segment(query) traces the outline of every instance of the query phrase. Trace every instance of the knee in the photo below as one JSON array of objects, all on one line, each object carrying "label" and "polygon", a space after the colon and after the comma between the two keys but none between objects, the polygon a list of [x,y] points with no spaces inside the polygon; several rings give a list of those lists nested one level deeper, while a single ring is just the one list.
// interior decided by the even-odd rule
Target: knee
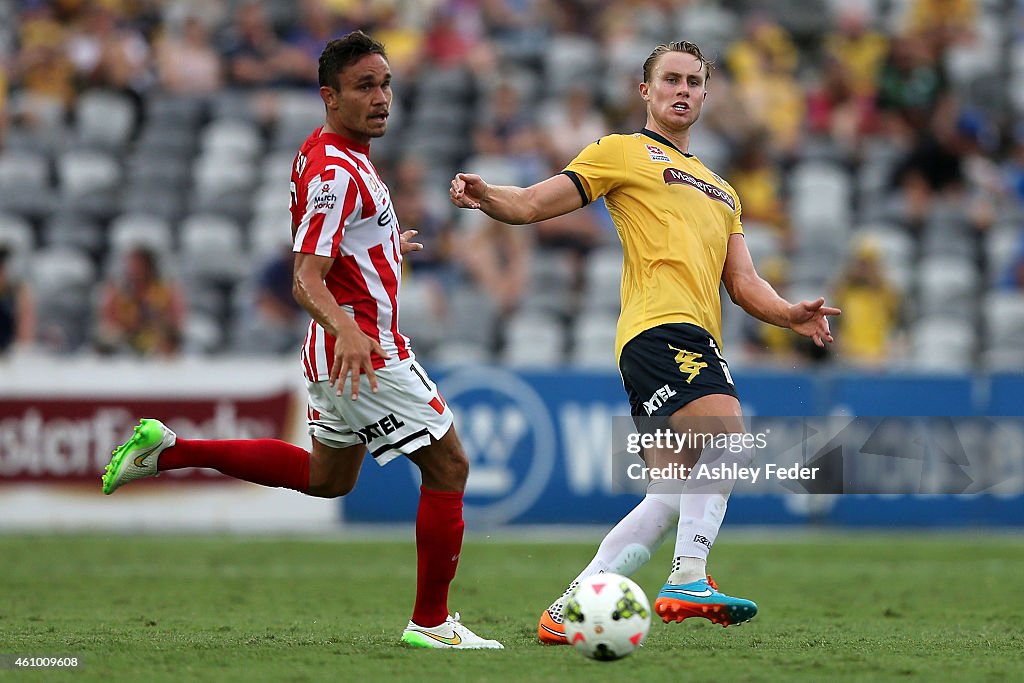
[{"label": "knee", "polygon": [[310,483],[309,495],[328,499],[343,497],[353,490],[355,482],[346,480],[336,479],[338,480],[330,480],[314,484]]},{"label": "knee", "polygon": [[424,486],[439,490],[460,492],[464,490],[468,476],[469,468],[469,462],[461,448],[445,448],[436,457],[428,459],[421,468]]}]

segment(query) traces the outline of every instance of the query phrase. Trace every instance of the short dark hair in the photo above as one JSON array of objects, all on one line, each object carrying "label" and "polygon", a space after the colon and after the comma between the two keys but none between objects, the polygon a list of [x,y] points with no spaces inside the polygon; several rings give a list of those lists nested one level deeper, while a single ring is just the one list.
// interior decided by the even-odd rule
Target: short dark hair
[{"label": "short dark hair", "polygon": [[696,44],[688,41],[676,41],[669,43],[661,44],[656,47],[644,62],[643,67],[643,77],[645,83],[650,83],[654,67],[656,62],[660,56],[669,52],[680,52],[692,55],[700,61],[705,71],[705,80],[710,79],[711,62],[705,58],[700,49]]},{"label": "short dark hair", "polygon": [[336,89],[340,89],[339,75],[342,70],[367,55],[379,54],[387,61],[387,56],[383,44],[361,31],[357,30],[340,37],[329,41],[319,57],[318,76],[320,86],[326,86]]}]

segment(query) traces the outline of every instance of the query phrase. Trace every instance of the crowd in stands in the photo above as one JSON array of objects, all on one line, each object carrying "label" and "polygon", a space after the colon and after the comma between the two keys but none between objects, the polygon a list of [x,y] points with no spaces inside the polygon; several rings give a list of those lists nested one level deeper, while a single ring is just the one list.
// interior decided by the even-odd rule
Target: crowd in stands
[{"label": "crowd in stands", "polygon": [[1024,6],[1010,0],[563,0],[0,0],[0,350],[143,355],[296,353],[307,318],[290,297],[288,177],[295,150],[324,117],[316,82],[318,54],[328,39],[359,27],[385,42],[394,74],[395,101],[386,137],[373,141],[371,155],[390,188],[402,227],[418,229],[426,249],[407,258],[401,324],[425,362],[496,362],[540,366],[576,365],[611,368],[621,254],[604,204],[528,227],[506,227],[477,212],[456,212],[447,201],[448,181],[459,170],[477,171],[492,181],[526,185],[558,172],[582,147],[606,133],[638,131],[645,119],[637,88],[643,61],[657,43],[686,38],[697,42],[714,62],[704,114],[693,133],[691,150],[740,194],[747,242],[761,273],[791,300],[824,294],[845,310],[833,323],[838,344],[824,353],[787,332],[752,321],[726,299],[725,345],[732,362],[789,367],[827,362],[839,367],[1021,370],[1024,364],[1024,211]]}]

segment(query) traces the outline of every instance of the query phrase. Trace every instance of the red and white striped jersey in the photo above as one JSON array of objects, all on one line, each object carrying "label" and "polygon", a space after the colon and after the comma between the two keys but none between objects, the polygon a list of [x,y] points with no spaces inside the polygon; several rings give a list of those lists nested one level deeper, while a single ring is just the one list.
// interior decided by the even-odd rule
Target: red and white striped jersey
[{"label": "red and white striped jersey", "polygon": [[[319,128],[305,141],[295,159],[291,179],[291,210],[294,234],[293,251],[335,258],[324,281],[339,305],[351,315],[364,333],[379,343],[392,357],[387,361],[373,354],[374,369],[412,357],[410,340],[400,333],[398,326],[399,288],[401,273],[400,229],[388,190],[368,158],[369,147]],[[335,339],[314,320],[310,324],[303,346],[302,356],[307,380],[318,381],[328,379],[333,364]]]}]

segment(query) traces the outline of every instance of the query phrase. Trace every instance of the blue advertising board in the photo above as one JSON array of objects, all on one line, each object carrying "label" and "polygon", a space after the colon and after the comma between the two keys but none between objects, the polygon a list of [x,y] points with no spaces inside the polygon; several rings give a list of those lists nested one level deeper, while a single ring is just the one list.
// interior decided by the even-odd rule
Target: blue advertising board
[{"label": "blue advertising board", "polygon": [[[586,371],[527,372],[498,367],[467,367],[431,373],[456,416],[457,430],[472,466],[465,497],[465,516],[470,529],[509,524],[613,524],[638,502],[636,493],[619,493],[612,478],[612,418],[629,415],[625,394],[617,374]],[[747,416],[807,416],[837,414],[889,416],[914,415],[926,416],[1021,415],[1024,404],[1024,376],[995,377],[785,373],[733,371]],[[821,524],[884,526],[905,525],[1024,525],[1024,498],[1012,486],[995,495],[949,496],[893,495],[881,496],[733,495],[729,508],[730,524]],[[397,523],[414,521],[418,498],[418,470],[401,458],[380,470],[369,463],[356,489],[342,501],[344,520],[360,523]],[[1008,472],[1008,476],[1024,481],[1024,473]]]}]

